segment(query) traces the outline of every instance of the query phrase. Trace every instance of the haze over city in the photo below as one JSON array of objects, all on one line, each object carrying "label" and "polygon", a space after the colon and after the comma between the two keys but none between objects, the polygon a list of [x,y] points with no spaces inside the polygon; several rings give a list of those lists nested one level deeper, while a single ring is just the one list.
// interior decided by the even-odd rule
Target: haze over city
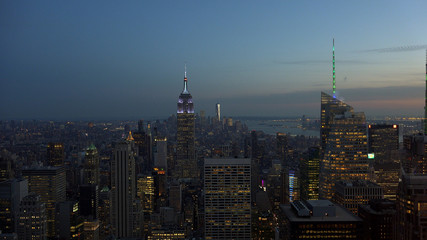
[{"label": "haze over city", "polygon": [[186,63],[190,91],[195,103],[195,111],[205,110],[208,115],[213,115],[215,102],[221,102],[223,116],[299,116],[303,114],[319,118],[320,91],[331,92],[332,72],[332,39],[335,38],[337,96],[368,116],[389,115],[421,115],[424,107],[424,65],[426,60],[427,34],[423,25],[427,22],[427,1],[273,1],[268,3],[252,1],[212,1],[208,2],[190,1],[165,1],[161,2],[139,1],[114,2],[110,1],[80,1],[66,2],[44,1],[1,1],[0,6],[0,66],[0,111],[1,119],[51,119],[66,120],[135,119],[151,116],[167,116],[176,113],[176,100],[183,87],[184,67]]}]

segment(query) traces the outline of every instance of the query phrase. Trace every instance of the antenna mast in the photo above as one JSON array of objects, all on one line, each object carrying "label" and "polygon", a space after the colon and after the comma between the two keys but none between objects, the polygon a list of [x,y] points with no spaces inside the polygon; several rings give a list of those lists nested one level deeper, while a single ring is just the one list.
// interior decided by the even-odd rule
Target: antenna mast
[{"label": "antenna mast", "polygon": [[333,92],[333,98],[336,98],[336,94],[335,96],[336,91],[336,87],[335,72],[335,54],[334,50],[335,52],[334,45],[334,38],[333,41],[333,56],[332,60],[333,70],[333,89],[332,94]]}]

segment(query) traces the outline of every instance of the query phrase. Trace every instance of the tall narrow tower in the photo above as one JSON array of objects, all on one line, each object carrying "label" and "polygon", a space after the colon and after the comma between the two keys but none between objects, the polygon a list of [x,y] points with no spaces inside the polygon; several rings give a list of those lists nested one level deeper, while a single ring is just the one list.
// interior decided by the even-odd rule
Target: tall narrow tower
[{"label": "tall narrow tower", "polygon": [[186,69],[185,68],[184,81],[184,87],[182,92],[179,97],[177,105],[177,159],[175,172],[173,174],[175,178],[199,178],[199,172],[197,167],[197,163],[195,155],[195,122],[194,109],[192,97],[188,90],[187,81]]},{"label": "tall narrow tower", "polygon": [[332,51],[333,55],[332,60],[333,70],[332,75],[333,77],[332,76],[333,84],[333,88],[332,90],[333,98],[336,98],[336,88],[335,71],[335,53],[334,42],[334,38],[333,41],[333,50],[332,48],[333,52]]},{"label": "tall narrow tower", "polygon": [[220,107],[220,103],[216,103],[216,118],[218,122],[221,122],[221,116]]},{"label": "tall narrow tower", "polygon": [[426,81],[425,98],[425,109],[424,126],[424,135],[427,135],[427,49],[426,51]]}]

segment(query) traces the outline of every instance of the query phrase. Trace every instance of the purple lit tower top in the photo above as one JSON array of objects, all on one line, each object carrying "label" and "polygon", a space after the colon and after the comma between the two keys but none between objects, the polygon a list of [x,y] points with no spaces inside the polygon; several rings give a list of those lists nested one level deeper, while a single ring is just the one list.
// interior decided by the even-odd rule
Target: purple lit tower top
[{"label": "purple lit tower top", "polygon": [[177,105],[177,112],[178,114],[185,113],[194,113],[194,108],[193,104],[192,97],[188,90],[187,83],[186,69],[185,68],[184,83],[184,87],[182,92],[179,97]]}]

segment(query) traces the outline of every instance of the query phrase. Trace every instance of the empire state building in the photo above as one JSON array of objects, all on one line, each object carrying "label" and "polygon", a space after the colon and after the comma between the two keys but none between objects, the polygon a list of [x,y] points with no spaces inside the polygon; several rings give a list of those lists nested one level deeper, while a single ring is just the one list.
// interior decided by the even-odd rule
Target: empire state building
[{"label": "empire state building", "polygon": [[184,81],[184,87],[182,92],[179,97],[177,105],[177,161],[176,168],[173,174],[175,178],[199,178],[199,173],[197,165],[197,161],[195,155],[195,124],[194,107],[192,97],[188,90],[188,82],[185,70]]}]

